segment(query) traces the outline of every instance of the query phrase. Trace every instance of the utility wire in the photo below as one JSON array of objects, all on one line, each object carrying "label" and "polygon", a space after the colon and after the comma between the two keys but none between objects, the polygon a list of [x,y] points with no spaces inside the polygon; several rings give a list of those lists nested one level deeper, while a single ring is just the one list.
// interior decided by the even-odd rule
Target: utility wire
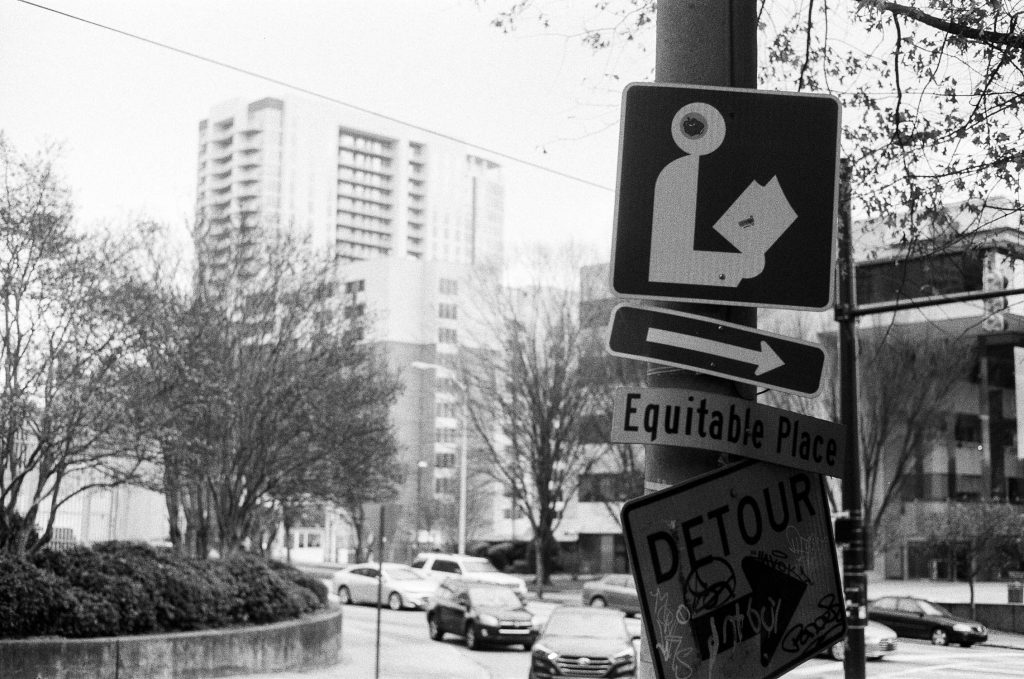
[{"label": "utility wire", "polygon": [[491,148],[476,144],[454,136],[401,120],[397,118],[353,104],[289,82],[263,74],[142,36],[27,0],[17,0],[17,2],[132,39],[230,70],[342,106],[386,120],[441,138],[465,145],[498,157],[606,191],[613,191],[611,187]]}]

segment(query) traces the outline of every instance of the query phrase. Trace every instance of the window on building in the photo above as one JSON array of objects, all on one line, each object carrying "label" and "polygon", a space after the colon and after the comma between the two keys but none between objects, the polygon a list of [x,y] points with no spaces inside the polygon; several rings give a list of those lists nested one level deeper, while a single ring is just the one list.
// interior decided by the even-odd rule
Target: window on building
[{"label": "window on building", "polygon": [[619,473],[602,473],[584,474],[581,478],[579,489],[579,498],[581,502],[616,502],[643,495],[643,474],[639,472],[621,472]]},{"label": "window on building", "polygon": [[435,455],[435,467],[440,468],[454,468],[456,463],[457,456],[453,453],[439,453]]},{"label": "window on building", "polygon": [[981,424],[979,416],[971,414],[958,413],[956,416],[954,434],[955,439],[959,442],[977,443],[981,441]]},{"label": "window on building", "polygon": [[440,318],[453,320],[457,318],[457,304],[441,303],[438,306],[438,314]]},{"label": "window on building", "polygon": [[452,477],[435,478],[435,493],[441,495],[452,495],[456,492],[457,486],[457,480]]},{"label": "window on building", "polygon": [[900,299],[982,290],[983,254],[975,251],[943,255],[932,255],[925,258],[905,259],[894,261],[861,263],[856,266],[857,301],[862,304],[892,301]]},{"label": "window on building", "polygon": [[353,294],[359,292],[363,292],[365,289],[365,280],[358,280],[346,282],[345,286],[345,290],[346,294]]},{"label": "window on building", "polygon": [[458,295],[458,283],[456,280],[443,278],[439,280],[439,292],[444,295]]},{"label": "window on building", "polygon": [[452,328],[439,328],[438,337],[438,342],[442,344],[457,344],[458,339],[456,330]]},{"label": "window on building", "polygon": [[[518,520],[526,518],[525,512],[522,507],[515,507],[515,519]],[[513,512],[511,507],[508,507],[503,510],[503,515],[504,519],[511,520],[513,517]]]},{"label": "window on building", "polygon": [[458,432],[456,429],[444,427],[445,428],[439,428],[435,430],[435,439],[437,443],[452,443],[456,442],[458,436]]}]

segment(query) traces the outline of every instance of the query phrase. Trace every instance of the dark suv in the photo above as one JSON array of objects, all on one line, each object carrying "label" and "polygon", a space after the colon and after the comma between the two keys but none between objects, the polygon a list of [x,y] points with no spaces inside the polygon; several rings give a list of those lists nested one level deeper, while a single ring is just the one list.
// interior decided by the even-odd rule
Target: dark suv
[{"label": "dark suv", "polygon": [[509,587],[469,582],[448,578],[440,585],[428,605],[426,611],[430,637],[439,642],[447,632],[465,637],[467,648],[478,649],[484,644],[507,645],[520,644],[529,649],[535,637],[533,617],[526,608],[522,599]]}]

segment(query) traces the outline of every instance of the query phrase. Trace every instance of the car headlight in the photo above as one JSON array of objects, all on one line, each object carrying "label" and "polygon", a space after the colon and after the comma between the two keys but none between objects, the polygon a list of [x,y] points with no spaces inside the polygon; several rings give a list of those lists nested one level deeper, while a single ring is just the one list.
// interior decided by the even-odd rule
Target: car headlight
[{"label": "car headlight", "polygon": [[558,653],[555,652],[547,647],[540,644],[534,644],[532,651],[533,657],[551,662],[554,662],[558,657]]},{"label": "car headlight", "polygon": [[952,629],[957,632],[965,633],[972,631],[972,626],[968,624],[962,623],[955,623]]},{"label": "car headlight", "polygon": [[613,662],[616,664],[623,664],[632,663],[635,659],[634,649],[630,648],[627,648],[613,656]]},{"label": "car headlight", "polygon": [[497,627],[499,624],[498,620],[494,615],[481,614],[478,619],[479,623],[484,626]]}]

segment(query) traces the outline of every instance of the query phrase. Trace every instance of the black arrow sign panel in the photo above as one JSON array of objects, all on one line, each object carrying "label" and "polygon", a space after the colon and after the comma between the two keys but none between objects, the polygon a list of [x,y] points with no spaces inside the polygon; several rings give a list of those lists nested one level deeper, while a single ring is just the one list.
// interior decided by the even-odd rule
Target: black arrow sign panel
[{"label": "black arrow sign panel", "polygon": [[817,345],[747,327],[689,314],[620,304],[613,312],[607,350],[615,355],[689,369],[708,374],[807,396],[814,396],[820,391],[825,352]]}]

